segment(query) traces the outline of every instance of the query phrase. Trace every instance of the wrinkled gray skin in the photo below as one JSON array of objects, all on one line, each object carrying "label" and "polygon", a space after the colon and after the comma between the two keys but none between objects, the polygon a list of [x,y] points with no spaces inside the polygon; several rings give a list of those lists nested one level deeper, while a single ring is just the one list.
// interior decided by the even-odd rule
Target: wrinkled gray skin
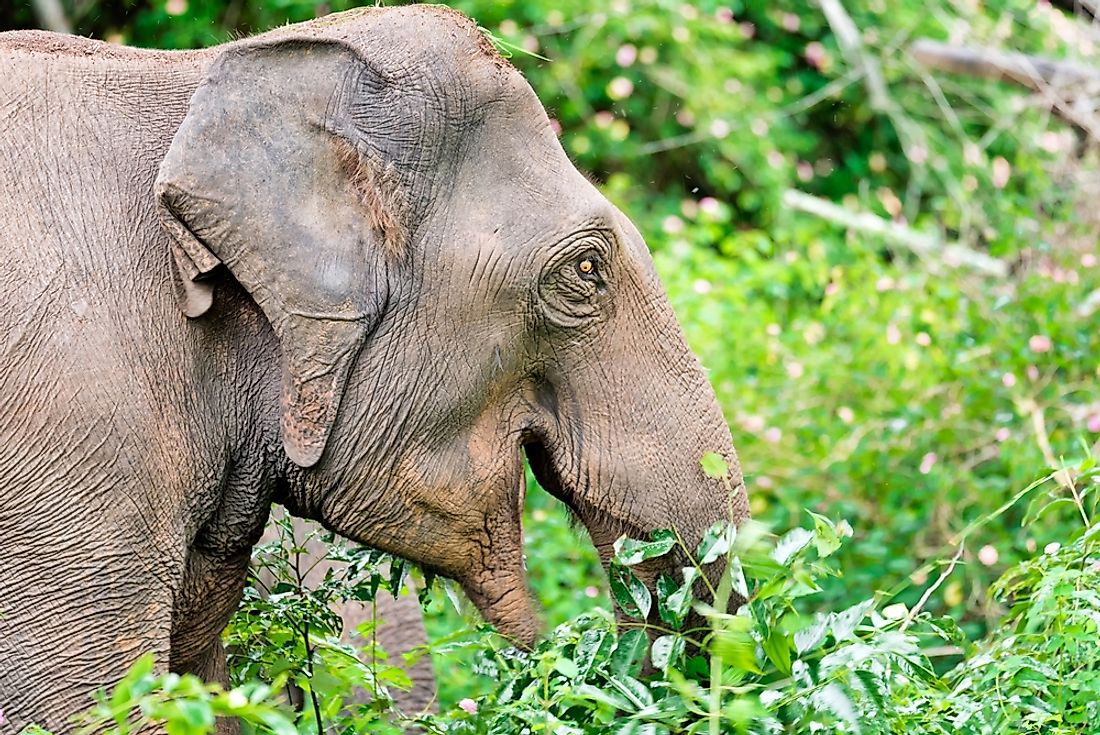
[{"label": "wrinkled gray skin", "polygon": [[[701,368],[685,344],[639,233],[569,164],[533,91],[465,18],[436,7],[352,11],[196,53],[146,52],[44,33],[0,33],[0,526],[0,704],[12,730],[31,720],[56,728],[147,650],[164,669],[224,678],[220,631],[238,602],[251,548],[262,532],[271,500],[359,542],[398,554],[459,581],[489,622],[524,646],[539,634],[522,562],[523,448],[545,486],[572,508],[606,560],[617,535],[674,526],[691,545],[715,519],[747,515],[730,434]],[[721,452],[733,468],[734,498],[699,470],[705,451]]]},{"label": "wrinkled gray skin", "polygon": [[[424,649],[428,641],[415,588],[411,579],[406,579],[405,593],[395,597],[384,591],[379,591],[373,604],[350,601],[336,605],[343,622],[343,641],[371,651],[378,647],[386,654],[385,663],[403,668],[413,684],[407,691],[393,687],[388,692],[400,710],[410,716],[436,711],[436,684],[430,655],[420,655],[410,666],[404,663],[401,655]],[[298,562],[301,569],[305,570],[304,583],[307,588],[317,587],[323,582],[326,572],[339,566],[325,559],[330,549],[316,536],[317,524],[303,519],[292,519],[293,541],[304,549]],[[279,581],[269,568],[258,564],[252,569],[261,590],[271,590]],[[279,541],[280,535],[273,523],[269,523],[259,543],[264,544]],[[374,621],[374,626],[367,641],[357,633],[359,626]],[[291,693],[294,705],[304,707],[301,691]],[[369,693],[361,692],[355,702],[369,701]],[[272,513],[272,519],[279,512],[277,507]]]}]

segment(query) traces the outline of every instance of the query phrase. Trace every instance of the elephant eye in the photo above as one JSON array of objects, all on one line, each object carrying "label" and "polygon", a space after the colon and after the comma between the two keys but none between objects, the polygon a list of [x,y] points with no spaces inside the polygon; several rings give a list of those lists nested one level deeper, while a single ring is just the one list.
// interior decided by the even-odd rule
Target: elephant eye
[{"label": "elephant eye", "polygon": [[578,259],[575,264],[575,267],[579,277],[589,282],[598,283],[602,282],[599,272],[599,264],[598,257],[593,253],[588,253]]}]

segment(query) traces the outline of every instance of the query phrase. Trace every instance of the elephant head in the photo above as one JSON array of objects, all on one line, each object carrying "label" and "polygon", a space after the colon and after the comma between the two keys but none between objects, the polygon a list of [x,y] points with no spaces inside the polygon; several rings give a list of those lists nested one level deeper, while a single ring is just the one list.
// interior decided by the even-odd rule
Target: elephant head
[{"label": "elephant head", "polygon": [[[282,351],[281,439],[289,460],[286,505],[353,539],[397,554],[459,581],[489,621],[518,642],[530,644],[537,633],[522,562],[523,451],[543,486],[567,504],[587,529],[606,563],[615,538],[673,526],[690,545],[717,519],[747,516],[746,499],[730,436],[706,377],[685,342],[639,232],[570,163],[532,89],[465,17],[439,8],[413,7],[348,12],[225,46],[209,67],[161,167],[156,189],[162,218],[170,236],[178,295],[189,318],[213,318],[217,283],[232,277],[250,293],[273,327]],[[708,451],[720,452],[732,469],[735,496],[702,473],[698,460]]]}]

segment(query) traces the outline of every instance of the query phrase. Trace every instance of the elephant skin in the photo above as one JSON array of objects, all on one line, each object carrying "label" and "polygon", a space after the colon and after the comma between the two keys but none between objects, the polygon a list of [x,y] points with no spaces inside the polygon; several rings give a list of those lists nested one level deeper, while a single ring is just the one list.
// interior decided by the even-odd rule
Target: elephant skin
[{"label": "elephant skin", "polygon": [[[706,376],[684,340],[640,233],[569,163],[533,90],[466,17],[437,6],[353,10],[201,51],[152,52],[44,32],[0,33],[0,474],[0,702],[7,734],[32,721],[57,730],[148,651],[159,668],[226,680],[220,633],[239,601],[251,553],[274,502],[354,541],[395,554],[457,581],[490,624],[523,647],[540,634],[522,558],[523,453],[543,485],[571,508],[607,563],[617,536],[674,527],[691,547],[716,519],[747,517],[747,501],[730,435]],[[703,475],[698,459],[710,450],[726,458],[732,489]],[[638,567],[644,583],[686,561],[673,555]]]}]

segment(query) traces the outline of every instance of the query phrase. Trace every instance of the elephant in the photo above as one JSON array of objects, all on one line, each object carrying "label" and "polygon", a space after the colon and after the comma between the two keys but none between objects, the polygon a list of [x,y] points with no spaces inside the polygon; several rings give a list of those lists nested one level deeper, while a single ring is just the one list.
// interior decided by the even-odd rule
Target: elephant
[{"label": "elephant", "polygon": [[[747,497],[727,422],[671,308],[642,235],[569,161],[535,92],[471,20],[437,5],[352,10],[197,51],[144,50],[33,30],[0,34],[0,573],[0,733],[31,722],[58,729],[148,652],[158,668],[224,682],[228,677],[220,633],[239,602],[252,548],[263,532],[272,502],[358,543],[388,552],[456,582],[488,622],[520,647],[532,647],[540,632],[523,561],[524,456],[542,486],[567,505],[607,564],[617,538],[674,528],[691,549],[715,521],[748,517]],[[645,585],[686,562],[674,553],[636,567]],[[731,468],[724,483],[703,473],[699,458],[710,451]]]}]

